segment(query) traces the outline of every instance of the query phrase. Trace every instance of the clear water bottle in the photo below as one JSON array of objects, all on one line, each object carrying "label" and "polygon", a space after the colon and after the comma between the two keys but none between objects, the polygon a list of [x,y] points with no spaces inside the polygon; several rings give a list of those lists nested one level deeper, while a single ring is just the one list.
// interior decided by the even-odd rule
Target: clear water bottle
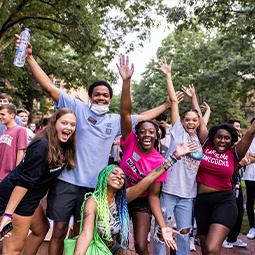
[{"label": "clear water bottle", "polygon": [[27,51],[28,46],[27,43],[28,42],[30,41],[30,35],[29,30],[30,29],[26,28],[25,29],[20,35],[19,47],[16,52],[14,61],[14,65],[18,67],[23,67],[25,62],[25,59]]}]

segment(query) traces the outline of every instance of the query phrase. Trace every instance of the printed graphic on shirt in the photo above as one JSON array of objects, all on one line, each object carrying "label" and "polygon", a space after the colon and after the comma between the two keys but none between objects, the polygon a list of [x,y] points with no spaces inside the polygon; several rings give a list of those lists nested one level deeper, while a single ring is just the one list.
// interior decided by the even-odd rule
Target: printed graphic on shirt
[{"label": "printed graphic on shirt", "polygon": [[[228,155],[217,153],[215,149],[206,148],[204,152],[203,159],[204,160],[215,165],[220,166],[224,166],[229,167],[228,156]],[[211,155],[213,156],[210,156]]]},{"label": "printed graphic on shirt", "polygon": [[197,172],[200,162],[201,158],[202,160],[203,153],[202,148],[200,144],[197,140],[193,139],[193,137],[188,137],[188,144],[193,143],[195,143],[198,147],[198,149],[194,152],[187,154],[184,157],[184,161],[187,165],[187,168],[189,169],[196,170]]},{"label": "printed graphic on shirt", "polygon": [[[126,177],[128,182],[135,184],[137,184],[139,181],[137,177],[138,176],[142,179],[146,177],[146,176],[143,172],[139,171],[135,165],[129,157],[127,160],[128,167],[129,166],[131,171],[128,171],[128,168],[126,172],[127,173]],[[126,166],[125,168],[127,168]]]},{"label": "printed graphic on shirt", "polygon": [[108,136],[110,136],[112,132],[113,128],[113,123],[106,123],[105,126],[105,134]]},{"label": "printed graphic on shirt", "polygon": [[11,146],[13,138],[14,137],[12,137],[8,134],[3,134],[0,138],[0,143],[4,143],[8,145],[9,146]]}]

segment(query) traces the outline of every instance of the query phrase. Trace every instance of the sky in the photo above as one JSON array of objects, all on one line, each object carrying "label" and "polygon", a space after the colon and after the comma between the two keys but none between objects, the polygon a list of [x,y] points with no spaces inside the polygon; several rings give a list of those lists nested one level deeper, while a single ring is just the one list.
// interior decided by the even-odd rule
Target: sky
[{"label": "sky", "polygon": [[[157,28],[152,28],[151,31],[150,39],[147,39],[144,43],[144,47],[137,46],[134,51],[128,54],[130,63],[134,63],[134,72],[132,78],[132,80],[139,83],[142,78],[142,73],[146,70],[146,66],[152,58],[156,61],[156,52],[158,48],[161,44],[161,41],[166,37],[172,32],[174,28],[172,25],[169,29],[166,22],[163,18],[157,17],[158,20],[161,20],[161,27]],[[120,94],[122,86],[122,82],[121,78],[119,78],[116,85],[113,85],[114,94],[116,95]],[[110,68],[117,72],[116,63],[120,62],[117,56],[110,64]],[[165,0],[164,3],[170,6],[178,5],[179,1],[175,0]]]}]

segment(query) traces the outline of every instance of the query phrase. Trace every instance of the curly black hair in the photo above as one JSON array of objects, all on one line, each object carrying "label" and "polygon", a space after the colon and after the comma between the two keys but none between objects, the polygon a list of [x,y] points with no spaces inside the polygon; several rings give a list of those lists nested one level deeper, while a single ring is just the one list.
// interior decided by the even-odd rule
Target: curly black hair
[{"label": "curly black hair", "polygon": [[214,138],[216,134],[219,129],[223,129],[227,131],[231,134],[232,139],[231,140],[231,146],[237,142],[238,140],[238,134],[236,130],[233,125],[226,123],[222,124],[221,124],[213,126],[210,128],[208,136],[211,141],[213,142]]},{"label": "curly black hair", "polygon": [[112,88],[109,83],[105,81],[100,80],[98,81],[97,81],[91,84],[89,87],[88,93],[90,98],[92,97],[92,95],[93,91],[96,86],[102,86],[100,85],[106,86],[109,90],[110,95],[110,99],[111,99],[113,95],[113,91]]},{"label": "curly black hair", "polygon": [[143,124],[147,122],[148,123],[152,123],[154,126],[156,130],[156,136],[158,140],[160,137],[159,129],[159,125],[154,121],[150,120],[144,120],[139,122],[138,122],[136,126],[135,127],[136,134],[138,134],[139,129],[141,126]]}]

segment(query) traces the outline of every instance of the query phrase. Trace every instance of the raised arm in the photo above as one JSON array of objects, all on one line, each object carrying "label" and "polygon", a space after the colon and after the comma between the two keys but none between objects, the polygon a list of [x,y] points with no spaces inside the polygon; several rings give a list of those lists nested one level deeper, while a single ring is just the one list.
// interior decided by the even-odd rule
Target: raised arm
[{"label": "raised arm", "polygon": [[132,64],[130,69],[129,66],[129,60],[128,55],[125,60],[125,58],[124,54],[120,60],[120,65],[117,64],[117,67],[122,78],[123,82],[121,97],[120,107],[121,123],[121,127],[122,137],[125,141],[132,130],[132,122],[131,115],[132,107],[130,93],[130,83],[131,79],[134,69],[134,65]]},{"label": "raised arm", "polygon": [[203,118],[204,121],[207,126],[210,117],[211,111],[210,107],[204,100],[204,105],[201,105],[201,107],[205,112]]},{"label": "raised arm", "polygon": [[172,125],[173,127],[179,117],[178,99],[177,98],[173,85],[171,75],[171,67],[173,62],[171,61],[169,65],[168,66],[166,60],[164,57],[164,62],[161,60],[159,60],[158,65],[161,67],[159,68],[154,68],[161,71],[165,74],[166,78],[167,88],[168,93],[171,103],[171,119]]},{"label": "raised arm", "polygon": [[195,91],[195,88],[192,83],[192,85],[189,85],[189,88],[182,86],[182,88],[183,92],[191,98],[192,104],[192,108],[197,110],[200,117],[200,125],[197,132],[198,132],[198,137],[200,141],[201,144],[203,144],[208,136],[208,133],[207,126],[203,118],[202,117],[202,113],[198,103]]},{"label": "raised arm", "polygon": [[92,239],[96,212],[97,212],[97,205],[95,201],[96,200],[89,198],[86,202],[84,208],[83,227],[82,231],[77,239],[77,242],[75,248],[74,255],[85,255]]},{"label": "raised arm", "polygon": [[237,145],[236,147],[237,151],[237,153],[240,159],[242,159],[245,155],[248,150],[253,139],[255,134],[255,120],[250,127],[246,132],[243,137]]},{"label": "raised arm", "polygon": [[[26,57],[27,62],[34,76],[42,88],[58,103],[59,99],[60,91],[60,89],[56,88],[53,84],[49,77],[46,74],[40,67],[35,60],[32,55],[32,46],[29,42],[28,45],[28,49]],[[19,41],[18,39],[17,41],[15,49],[17,49],[19,46]],[[15,36],[19,39],[19,35],[15,35]]]},{"label": "raised arm", "polygon": [[162,164],[153,170],[142,180],[135,185],[131,187],[127,188],[126,197],[127,195],[127,203],[131,202],[133,200],[143,193],[144,191],[148,189],[150,185],[170,168],[180,157],[186,154],[191,152],[195,152],[198,146],[194,143],[188,144],[184,146],[183,147],[183,143],[179,144],[181,145],[178,145],[174,153]]}]

